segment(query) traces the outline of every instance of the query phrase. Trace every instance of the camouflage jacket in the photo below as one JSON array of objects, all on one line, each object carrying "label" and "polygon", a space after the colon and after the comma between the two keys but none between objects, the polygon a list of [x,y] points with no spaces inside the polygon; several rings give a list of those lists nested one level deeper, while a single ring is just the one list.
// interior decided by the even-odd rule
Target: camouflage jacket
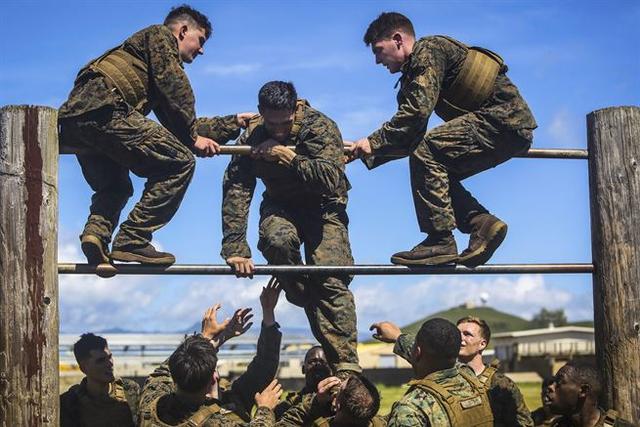
[{"label": "camouflage jacket", "polygon": [[[442,89],[447,88],[455,79],[466,57],[466,49],[443,37],[429,36],[416,41],[411,54],[401,68],[400,89],[397,95],[398,110],[393,117],[368,137],[374,155],[364,159],[367,166],[371,168],[383,163],[383,159],[375,161],[375,154],[382,154],[387,150],[410,150],[423,138],[427,130],[428,119],[434,110]],[[506,75],[506,65],[496,79],[493,93],[475,113],[496,128],[517,130],[524,129],[535,129],[537,125],[530,110],[516,87]]]},{"label": "camouflage jacket", "polygon": [[[119,47],[145,63],[149,75],[146,111],[138,111],[146,116],[151,108],[159,121],[185,145],[191,147],[196,137],[195,98],[179,54],[177,40],[169,28],[163,25],[152,25],[132,35]],[[59,118],[64,119],[74,117],[108,106],[114,107],[119,104],[125,104],[122,96],[107,85],[103,76],[91,67],[95,60],[93,60],[80,70],[68,99],[59,109]],[[234,117],[233,125],[229,117],[225,117],[221,127],[234,127],[235,137],[240,133]],[[133,110],[133,105],[127,107]]]},{"label": "camouflage jacket", "polygon": [[[259,407],[251,420],[251,411],[254,405],[254,394],[261,391],[274,379],[278,368],[281,337],[278,324],[271,326],[262,328],[258,342],[256,355],[247,368],[246,372],[236,379],[228,390],[220,389],[219,399],[208,399],[203,405],[211,405],[215,404],[221,407],[221,411],[207,420],[204,427],[232,426],[247,425],[258,427],[266,427],[274,425],[275,419],[273,411],[265,407]],[[175,424],[185,421],[200,408],[186,405],[177,399],[175,393],[175,387],[168,366],[167,361],[152,373],[146,381],[144,385],[140,402],[140,414],[155,413],[159,419],[168,424]],[[157,407],[152,407],[157,400]]]},{"label": "camouflage jacket", "polygon": [[[289,407],[276,424],[279,427],[340,427],[343,425],[336,422],[334,416],[325,408],[320,407],[315,399],[315,393],[312,392],[307,394],[297,394],[297,403]],[[379,427],[386,426],[386,420],[384,417],[376,416],[368,423],[368,427]]]},{"label": "camouflage jacket", "polygon": [[[619,417],[616,411],[610,410],[606,411],[600,407],[600,417],[594,427],[634,427],[636,425]],[[570,416],[561,416],[554,419],[554,423],[548,424],[553,427],[570,427],[579,426],[579,422],[572,420]]]},{"label": "camouflage jacket", "polygon": [[[487,392],[494,416],[494,424],[497,426],[514,426],[533,427],[533,422],[530,412],[525,403],[523,395],[515,383],[505,375],[497,371],[492,377]],[[393,352],[411,363],[411,350],[415,341],[415,336],[408,334],[402,334],[395,343]]]},{"label": "camouflage jacket", "polygon": [[315,392],[314,390],[310,389],[309,390],[306,385],[300,391],[294,392],[289,392],[281,402],[274,408],[274,412],[277,420],[279,420],[286,411],[293,406],[297,405],[302,401],[305,396],[313,396]]},{"label": "camouflage jacket", "polygon": [[[285,205],[308,206],[314,209],[319,209],[332,204],[346,204],[349,184],[345,174],[342,137],[336,124],[322,113],[310,107],[306,101],[299,101],[291,133],[284,145],[295,146],[296,155],[289,166],[244,156],[234,156],[228,166],[224,175],[222,212],[223,238],[221,256],[226,259],[231,256],[251,257],[251,251],[246,240],[246,234],[248,214],[257,178],[262,180],[266,188],[263,197]],[[269,137],[260,117],[256,117],[237,141],[238,145],[258,146]]]},{"label": "camouflage jacket", "polygon": [[[448,427],[452,425],[445,409],[436,397],[422,388],[418,387],[412,387],[400,400],[393,405],[388,419],[388,427],[432,426],[435,427]],[[448,384],[454,387],[456,395],[462,398],[469,398],[477,395],[475,391],[459,372],[458,367],[454,367],[429,374],[426,379],[432,380],[439,384]]]},{"label": "camouflage jacket", "polygon": [[85,377],[80,384],[76,384],[60,396],[60,426],[65,427],[82,427],[86,426],[107,427],[124,427],[137,425],[137,415],[140,391],[139,385],[131,380],[118,378],[111,384],[109,395],[104,397],[92,397],[88,394],[86,386],[87,381]]}]

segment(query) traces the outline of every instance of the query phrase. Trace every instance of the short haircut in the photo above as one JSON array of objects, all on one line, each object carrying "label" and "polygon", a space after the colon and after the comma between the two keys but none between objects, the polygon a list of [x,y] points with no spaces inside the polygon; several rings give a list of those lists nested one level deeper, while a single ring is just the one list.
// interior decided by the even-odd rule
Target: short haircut
[{"label": "short haircut", "polygon": [[260,108],[282,111],[282,110],[293,111],[295,110],[297,98],[297,93],[293,83],[281,81],[270,81],[262,86],[258,95]]},{"label": "short haircut", "polygon": [[192,25],[197,25],[205,31],[205,36],[208,40],[212,32],[212,26],[209,20],[205,15],[186,4],[173,7],[164,20],[164,25],[171,27],[181,22],[186,22]]},{"label": "short haircut", "polygon": [[305,354],[304,361],[306,361],[312,353],[316,352],[318,350],[323,350],[323,347],[320,345],[313,345]]},{"label": "short haircut", "polygon": [[482,337],[486,340],[487,344],[489,343],[491,335],[491,330],[487,323],[483,320],[477,317],[473,316],[465,316],[457,321],[455,325],[459,325],[463,323],[473,323],[477,324],[480,328],[481,333]]},{"label": "short haircut", "polygon": [[338,402],[340,407],[340,411],[344,411],[354,425],[363,426],[367,426],[369,422],[377,413],[380,407],[380,395],[375,385],[360,373],[354,373],[348,379],[345,387],[338,396]]},{"label": "short haircut", "polygon": [[363,38],[364,43],[368,46],[374,44],[378,41],[391,38],[394,33],[398,31],[402,31],[410,35],[415,38],[415,33],[413,25],[407,17],[397,12],[382,12],[375,20],[371,22]]},{"label": "short haircut", "polygon": [[216,352],[208,339],[198,335],[193,335],[186,338],[169,358],[169,368],[173,380],[181,390],[189,392],[196,392],[204,388],[211,382],[217,363],[217,359]]},{"label": "short haircut", "polygon": [[433,356],[441,360],[451,360],[453,365],[459,353],[461,345],[461,335],[456,325],[445,319],[441,318],[433,318],[424,322],[417,334],[416,339],[416,344],[420,347],[422,351]]},{"label": "short haircut", "polygon": [[591,396],[597,399],[602,391],[602,381],[597,369],[592,364],[581,361],[570,361],[565,364],[565,367],[570,367],[568,374],[572,381],[581,385],[584,384],[588,384],[591,389]]},{"label": "short haircut", "polygon": [[90,352],[93,350],[104,350],[108,345],[106,339],[100,336],[96,335],[92,333],[86,333],[81,335],[80,339],[73,345],[73,350],[76,361],[80,362],[90,357]]}]

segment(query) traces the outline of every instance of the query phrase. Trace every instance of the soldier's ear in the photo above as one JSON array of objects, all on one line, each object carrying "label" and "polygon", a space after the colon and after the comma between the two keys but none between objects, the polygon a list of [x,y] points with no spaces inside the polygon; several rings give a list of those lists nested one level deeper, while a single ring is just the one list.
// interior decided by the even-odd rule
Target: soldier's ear
[{"label": "soldier's ear", "polygon": [[393,33],[392,39],[395,43],[397,48],[400,49],[400,48],[403,44],[403,38],[401,33],[397,32],[394,35]]},{"label": "soldier's ear", "polygon": [[185,36],[189,29],[187,25],[186,24],[182,24],[184,25],[181,25],[179,31],[179,35],[180,39],[184,39]]}]

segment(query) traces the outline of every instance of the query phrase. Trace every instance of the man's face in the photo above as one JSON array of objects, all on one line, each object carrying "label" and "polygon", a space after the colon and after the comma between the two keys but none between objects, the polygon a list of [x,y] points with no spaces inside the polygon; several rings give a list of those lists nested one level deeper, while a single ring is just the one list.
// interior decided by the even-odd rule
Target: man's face
[{"label": "man's face", "polygon": [[570,366],[563,366],[558,372],[555,377],[554,388],[554,392],[552,396],[552,401],[551,406],[554,412],[565,415],[570,415],[576,411],[580,406],[580,402],[584,397],[581,385],[573,380],[572,369]]},{"label": "man's face", "polygon": [[402,66],[407,59],[403,50],[400,46],[398,40],[392,38],[380,40],[372,44],[371,48],[376,60],[376,64],[381,64],[387,68],[391,74],[399,72]]},{"label": "man's face", "polygon": [[206,41],[206,34],[204,29],[190,25],[182,25],[178,31],[178,36],[177,34],[179,53],[182,61],[186,63],[192,63],[197,56],[204,54],[204,45]]},{"label": "man's face", "polygon": [[486,348],[487,344],[486,340],[481,336],[481,329],[478,324],[471,322],[464,322],[457,326],[461,333],[461,346],[459,356],[465,358],[472,357],[479,353]]},{"label": "man's face", "polygon": [[326,357],[322,348],[312,348],[306,355],[302,369],[305,376],[306,386],[314,390],[316,389],[319,382],[324,379],[330,376],[331,372]]},{"label": "man's face", "polygon": [[555,397],[555,381],[551,380],[542,390],[541,393],[541,399],[543,406],[548,407],[552,405]]},{"label": "man's face", "polygon": [[282,110],[262,109],[259,105],[258,109],[263,118],[265,128],[269,136],[280,143],[284,143],[288,138],[292,128],[294,117],[294,111]]},{"label": "man's face", "polygon": [[85,375],[92,380],[101,383],[109,383],[114,381],[114,367],[112,354],[108,347],[101,350],[91,350],[89,357],[79,363],[80,368]]}]

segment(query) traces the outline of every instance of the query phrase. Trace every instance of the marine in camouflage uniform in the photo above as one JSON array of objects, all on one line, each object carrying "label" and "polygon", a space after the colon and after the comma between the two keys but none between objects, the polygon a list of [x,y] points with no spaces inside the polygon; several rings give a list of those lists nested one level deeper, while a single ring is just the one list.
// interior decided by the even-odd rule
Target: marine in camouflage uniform
[{"label": "marine in camouflage uniform", "polygon": [[[314,394],[309,394],[301,398],[298,402],[287,409],[277,423],[277,427],[340,427],[344,425],[336,422],[334,415],[330,414],[324,409],[315,404]],[[385,417],[375,415],[368,424],[369,427],[382,427],[387,425],[387,421]]]},{"label": "marine in camouflage uniform", "polygon": [[[258,248],[271,265],[298,265],[303,263],[300,248],[304,243],[306,265],[353,265],[348,233],[347,194],[350,185],[344,173],[343,146],[341,135],[335,123],[303,100],[296,103],[293,121],[288,137],[281,144],[294,147],[295,155],[289,165],[247,156],[234,156],[226,170],[223,183],[222,221],[223,225],[222,257],[227,260],[233,257],[251,258],[251,251],[246,239],[248,214],[257,179],[261,179],[265,186],[260,211]],[[289,276],[279,278],[288,300],[304,309],[314,336],[322,346],[333,372],[352,370],[361,371],[358,363],[356,317],[354,298],[348,286],[352,278],[346,275],[331,276],[312,275],[293,279]],[[272,137],[267,130],[263,119],[260,115],[252,121],[237,141],[239,145],[258,146]],[[270,82],[265,85],[276,84],[285,82]]]},{"label": "marine in camouflage uniform", "polygon": [[218,399],[208,398],[201,406],[193,407],[182,402],[175,396],[175,386],[166,361],[151,374],[144,385],[140,401],[141,425],[159,425],[158,420],[171,425],[189,421],[197,413],[203,414],[201,427],[235,426],[248,425],[258,427],[267,427],[275,425],[275,416],[271,409],[264,407],[258,407],[252,419],[251,412],[254,405],[254,397],[256,393],[262,391],[274,378],[278,368],[281,336],[278,323],[262,328],[257,345],[257,353],[245,372],[232,383],[230,389],[220,389]]},{"label": "marine in camouflage uniform", "polygon": [[[147,257],[132,259],[126,255],[136,249],[147,247],[154,232],[168,223],[177,210],[194,173],[195,163],[193,151],[197,136],[194,93],[183,68],[183,61],[177,37],[167,25],[152,25],[132,35],[122,45],[110,50],[81,69],[68,99],[59,109],[60,140],[62,144],[76,151],[83,175],[94,192],[88,219],[81,237],[83,249],[90,263],[108,262],[108,246],[122,210],[133,191],[129,171],[147,179],[142,196],[120,228],[113,241],[114,257],[119,251],[126,254],[119,260],[164,263],[173,263],[172,254],[149,252]],[[207,133],[221,142],[238,136],[240,129],[235,116],[225,116],[208,122]],[[145,117],[153,110],[161,124]],[[199,50],[205,39],[203,34]]]},{"label": "marine in camouflage uniform", "polygon": [[[486,368],[491,370],[492,374],[487,384],[483,382],[482,373],[479,376],[480,381],[485,385],[492,411],[494,415],[494,426],[514,426],[533,427],[533,423],[530,412],[526,405],[524,398],[520,390],[514,382],[505,375],[494,370],[498,367],[494,365]],[[398,338],[394,346],[394,353],[411,363],[411,351],[415,342],[415,336],[411,334],[401,334]],[[465,369],[469,372],[474,373],[473,369],[464,364],[458,363],[458,369]]]},{"label": "marine in camouflage uniform", "polygon": [[[532,131],[537,125],[526,103],[516,87],[506,75],[507,67],[495,53],[479,48],[472,48],[499,60],[501,65],[486,98],[479,106],[470,110],[459,108],[452,111],[449,96],[453,86],[460,74],[471,49],[456,40],[442,36],[430,36],[415,40],[411,23],[406,17],[396,13],[383,13],[369,28],[365,37],[365,44],[371,44],[378,63],[385,65],[393,72],[401,72],[397,97],[398,109],[394,116],[366,138],[356,142],[359,150],[363,143],[370,147],[371,155],[363,157],[363,162],[371,169],[390,160],[388,154],[408,155],[413,199],[420,230],[431,236],[411,251],[403,251],[394,255],[392,262],[402,264],[439,264],[458,261],[466,265],[472,266],[485,263],[506,235],[506,225],[493,216],[462,186],[462,180],[502,163],[516,155],[527,151],[532,142]],[[407,40],[386,39],[397,34],[403,24],[400,36],[408,36],[414,44],[398,71],[393,69],[378,42],[388,42],[392,51],[396,49],[395,42],[408,46]],[[472,233],[469,248],[457,258],[457,248],[450,232],[457,227],[462,233]],[[446,123],[427,131],[428,119],[434,111],[444,119]],[[464,86],[456,95],[468,92]]]},{"label": "marine in camouflage uniform", "polygon": [[137,419],[140,388],[136,382],[128,379],[117,378],[109,385],[109,394],[104,396],[91,396],[87,389],[87,380],[85,377],[80,384],[73,385],[70,389],[60,396],[60,427],[132,427],[137,425]]}]

